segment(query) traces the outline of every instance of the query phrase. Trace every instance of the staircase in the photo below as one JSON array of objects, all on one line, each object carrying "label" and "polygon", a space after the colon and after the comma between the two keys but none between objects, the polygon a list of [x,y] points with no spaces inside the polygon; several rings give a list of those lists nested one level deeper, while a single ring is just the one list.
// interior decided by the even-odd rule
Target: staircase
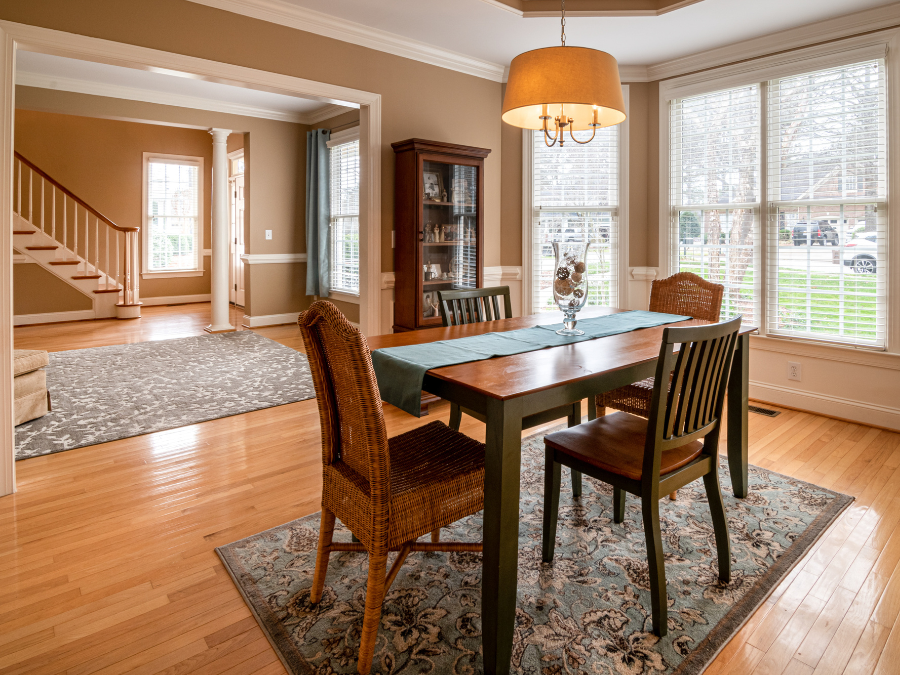
[{"label": "staircase", "polygon": [[122,227],[113,222],[33,164],[19,153],[15,152],[13,235],[13,245],[18,252],[93,299],[93,310],[96,318],[140,318],[138,240],[140,227]]}]

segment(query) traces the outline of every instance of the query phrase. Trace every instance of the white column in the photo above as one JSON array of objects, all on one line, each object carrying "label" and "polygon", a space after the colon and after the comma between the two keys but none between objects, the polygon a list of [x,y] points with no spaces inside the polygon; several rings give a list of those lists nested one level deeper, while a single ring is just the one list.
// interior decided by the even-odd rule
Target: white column
[{"label": "white column", "polygon": [[231,131],[226,129],[210,129],[210,133],[213,137],[213,156],[212,177],[211,252],[211,325],[205,329],[209,332],[216,332],[234,330],[234,326],[229,323],[229,295],[230,235],[229,218],[227,138]]}]

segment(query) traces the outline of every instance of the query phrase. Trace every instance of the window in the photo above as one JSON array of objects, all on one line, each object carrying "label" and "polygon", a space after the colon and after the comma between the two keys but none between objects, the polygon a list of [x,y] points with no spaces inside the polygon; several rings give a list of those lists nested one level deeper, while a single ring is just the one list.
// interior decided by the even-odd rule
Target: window
[{"label": "window", "polygon": [[358,128],[355,128],[352,140],[347,140],[346,134],[343,138],[336,133],[328,143],[330,150],[330,242],[331,290],[340,293],[358,295],[360,290],[359,267],[359,180],[360,170]]},{"label": "window", "polygon": [[671,105],[671,155],[670,203],[673,207],[671,239],[672,270],[693,272],[709,280],[724,285],[723,319],[742,313],[752,324],[758,315],[755,290],[757,264],[755,252],[758,246],[760,130],[759,87],[754,85],[677,100]]},{"label": "window", "polygon": [[768,116],[769,272],[767,332],[773,335],[826,339],[855,344],[885,345],[886,248],[885,93],[884,62],[876,60],[771,81],[768,86]]},{"label": "window", "polygon": [[884,60],[875,59],[778,78],[716,92],[673,99],[670,103],[669,132],[670,167],[669,200],[671,215],[668,246],[671,272],[687,270],[724,285],[723,319],[740,313],[767,335],[817,340],[881,348],[886,345],[886,188],[886,93]]},{"label": "window", "polygon": [[185,276],[202,274],[201,260],[202,186],[203,158],[144,154],[144,199],[143,268],[144,276]]},{"label": "window", "polygon": [[[552,283],[555,266],[552,241],[589,240],[588,262],[590,277],[588,305],[618,305],[620,182],[620,155],[619,140],[623,125],[599,129],[593,141],[582,146],[569,139],[563,147],[546,147],[543,131],[529,132],[532,156],[531,187],[531,311],[557,310],[552,293]],[[576,132],[576,137],[583,140],[590,137],[590,132]]]}]

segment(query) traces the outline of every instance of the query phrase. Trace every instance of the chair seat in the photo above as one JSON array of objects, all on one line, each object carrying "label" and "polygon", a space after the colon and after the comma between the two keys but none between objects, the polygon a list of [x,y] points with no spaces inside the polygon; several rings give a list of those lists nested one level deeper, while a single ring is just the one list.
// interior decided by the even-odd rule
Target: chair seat
[{"label": "chair seat", "polygon": [[[641,480],[647,433],[648,420],[623,412],[616,412],[576,426],[545,436],[545,445],[607,472],[635,480]],[[662,452],[660,474],[665,475],[685,465],[701,454],[703,443],[698,440],[683,446]]]},{"label": "chair seat", "polygon": [[[390,515],[388,548],[393,549],[483,509],[484,463],[485,445],[451,429],[442,422],[437,421],[389,439],[390,475]],[[326,495],[330,493],[343,494],[360,505],[371,498],[365,480],[343,462],[336,462],[325,470],[326,482],[333,481],[334,490],[326,490]],[[369,542],[368,522],[347,522],[342,517],[348,510],[334,503],[334,511],[363,543]],[[354,492],[365,499],[353,498]]]},{"label": "chair seat", "polygon": [[14,378],[36,370],[45,367],[49,364],[49,356],[47,351],[39,350],[14,350]]}]

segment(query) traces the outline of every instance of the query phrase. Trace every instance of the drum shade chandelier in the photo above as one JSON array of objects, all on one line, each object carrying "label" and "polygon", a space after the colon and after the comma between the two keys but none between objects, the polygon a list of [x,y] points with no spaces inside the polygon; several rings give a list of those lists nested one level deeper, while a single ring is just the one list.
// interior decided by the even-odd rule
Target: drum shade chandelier
[{"label": "drum shade chandelier", "polygon": [[[562,0],[561,27],[561,46],[538,49],[522,53],[511,61],[502,111],[502,120],[510,125],[526,129],[543,130],[546,145],[551,148],[558,142],[561,148],[564,142],[564,133],[567,127],[572,140],[580,144],[587,144],[595,138],[597,128],[618,125],[626,119],[623,95],[616,58],[605,52],[588,48],[566,46],[565,23],[565,0]],[[593,132],[589,139],[580,142],[572,133],[589,129]],[[556,129],[551,133],[550,120]]]}]

